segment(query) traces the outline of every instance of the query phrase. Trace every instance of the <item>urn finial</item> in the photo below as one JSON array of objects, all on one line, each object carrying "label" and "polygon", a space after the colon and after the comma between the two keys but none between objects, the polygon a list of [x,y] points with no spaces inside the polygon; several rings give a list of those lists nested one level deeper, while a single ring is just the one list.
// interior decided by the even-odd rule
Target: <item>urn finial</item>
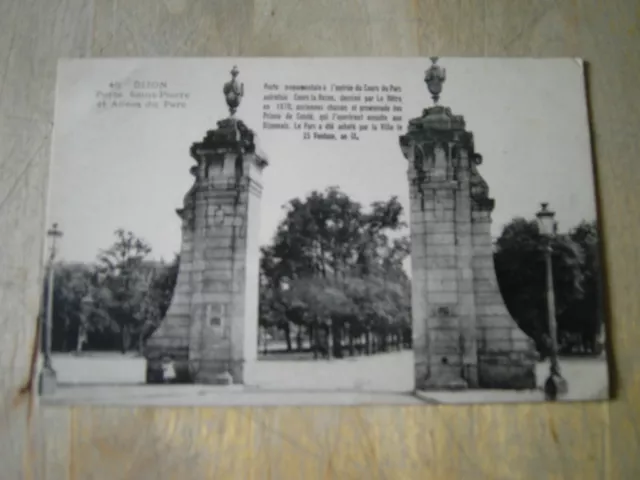
[{"label": "urn finial", "polygon": [[437,64],[438,57],[430,57],[432,64],[425,73],[425,78],[424,80],[435,104],[437,104],[439,100],[440,94],[442,91],[442,86],[446,79],[446,69]]},{"label": "urn finial", "polygon": [[239,105],[244,94],[244,87],[243,83],[238,82],[237,78],[239,71],[235,64],[230,72],[231,73],[232,79],[224,84],[223,92],[225,96],[226,102],[229,108],[230,115],[233,116],[236,112]]}]

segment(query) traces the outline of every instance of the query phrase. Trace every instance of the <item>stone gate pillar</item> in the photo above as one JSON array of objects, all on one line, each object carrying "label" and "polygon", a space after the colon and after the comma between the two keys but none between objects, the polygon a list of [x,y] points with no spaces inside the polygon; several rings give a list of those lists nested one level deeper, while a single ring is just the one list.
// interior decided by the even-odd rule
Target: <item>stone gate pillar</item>
[{"label": "stone gate pillar", "polygon": [[490,226],[494,200],[489,197],[488,187],[478,171],[482,158],[474,149],[473,134],[466,130],[464,117],[452,114],[449,108],[437,105],[446,73],[432,58],[433,64],[426,74],[425,80],[435,105],[424,110],[422,116],[409,121],[407,133],[400,137],[400,147],[409,164],[408,172],[411,210],[413,348],[415,359],[415,381],[417,389],[462,388],[535,388],[535,351],[533,341],[521,331],[506,309],[496,280]]},{"label": "stone gate pillar", "polygon": [[224,92],[230,111],[230,117],[217,122],[217,128],[207,132],[203,140],[192,145],[190,153],[197,164],[190,169],[196,181],[185,197],[183,208],[177,211],[182,221],[182,241],[178,277],[171,304],[164,319],[147,343],[146,355],[150,364],[156,366],[164,355],[168,355],[189,370],[195,383],[243,383],[247,364],[257,359],[259,260],[258,230],[261,190],[261,172],[268,162],[256,144],[256,134],[234,115],[243,95],[243,85],[237,82],[238,70],[234,67],[231,81],[224,86]]}]

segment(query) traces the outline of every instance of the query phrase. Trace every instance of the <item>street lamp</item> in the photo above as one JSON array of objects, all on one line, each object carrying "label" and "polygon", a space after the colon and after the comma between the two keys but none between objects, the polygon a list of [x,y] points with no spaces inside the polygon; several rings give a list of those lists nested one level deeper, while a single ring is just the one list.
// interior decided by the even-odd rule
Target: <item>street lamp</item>
[{"label": "street lamp", "polygon": [[557,231],[557,224],[555,220],[555,212],[548,209],[548,203],[541,203],[541,209],[536,215],[540,232],[546,238],[545,254],[548,319],[548,324],[551,341],[551,348],[550,371],[549,376],[545,383],[544,388],[547,400],[556,400],[557,396],[566,393],[568,386],[566,381],[561,375],[560,366],[558,360],[558,351],[557,328],[555,309],[555,301],[552,266],[552,251],[551,240]]},{"label": "street lamp", "polygon": [[47,296],[45,323],[43,331],[44,337],[44,362],[42,370],[40,373],[40,392],[44,394],[54,393],[56,388],[56,373],[53,367],[51,359],[52,327],[53,298],[54,282],[54,276],[56,249],[56,243],[58,238],[62,237],[62,232],[58,227],[58,223],[53,223],[52,228],[47,231],[47,235],[51,240],[50,253],[48,263],[48,273]]}]

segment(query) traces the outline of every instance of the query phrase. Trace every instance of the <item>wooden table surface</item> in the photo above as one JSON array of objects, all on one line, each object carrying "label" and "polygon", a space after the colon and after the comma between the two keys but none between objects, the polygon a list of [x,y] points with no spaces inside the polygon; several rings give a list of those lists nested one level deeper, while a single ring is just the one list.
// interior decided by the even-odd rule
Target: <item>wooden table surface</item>
[{"label": "wooden table surface", "polygon": [[[640,255],[638,247],[640,222],[640,127],[638,2],[631,0],[313,0],[20,0],[0,0],[0,392],[0,479],[62,479],[312,479],[316,478],[363,479],[516,479],[523,478],[640,479],[640,327]],[[424,56],[432,54],[478,56],[576,56],[589,61],[590,98],[608,280],[610,330],[616,369],[616,400],[605,403],[563,405],[455,406],[336,408],[151,409],[83,408],[39,410],[20,388],[28,381],[40,285],[46,190],[52,124],[56,58],[63,56],[242,56],[379,55]]]}]

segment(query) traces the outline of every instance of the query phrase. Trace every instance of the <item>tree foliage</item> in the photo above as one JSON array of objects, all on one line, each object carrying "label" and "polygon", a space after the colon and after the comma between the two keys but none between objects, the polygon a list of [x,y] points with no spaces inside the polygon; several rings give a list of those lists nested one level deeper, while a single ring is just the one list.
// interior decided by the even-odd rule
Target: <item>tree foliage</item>
[{"label": "tree foliage", "polygon": [[151,251],[151,247],[143,240],[135,236],[132,232],[119,229],[115,233],[116,239],[110,247],[99,254],[96,272],[98,277],[97,286],[93,299],[96,304],[118,328],[121,334],[121,349],[124,354],[129,348],[132,335],[142,330],[148,314],[149,287],[154,273],[142,268],[146,257]]},{"label": "tree foliage", "polygon": [[578,245],[583,253],[583,261],[581,265],[581,271],[583,282],[583,295],[559,315],[558,321],[560,330],[579,336],[581,345],[589,351],[597,351],[596,341],[602,330],[604,310],[603,306],[602,283],[598,232],[596,222],[582,222],[570,231],[568,235],[573,242]]},{"label": "tree foliage", "polygon": [[144,340],[155,330],[168,308],[177,276],[178,258],[169,264],[147,261],[151,248],[144,240],[135,236],[132,232],[120,229],[115,232],[115,239],[111,246],[99,253],[95,264],[64,264],[57,266],[54,285],[54,304],[53,313],[54,349],[64,351],[78,348],[81,330],[89,336],[89,347],[113,349],[118,347],[123,353],[134,347],[141,348]]},{"label": "tree foliage", "polygon": [[[80,328],[84,320],[83,315],[82,299],[90,292],[92,276],[91,268],[81,263],[70,263],[56,267],[53,295],[54,326],[59,327],[52,330],[52,348],[56,350],[67,350],[75,347]],[[48,286],[45,280],[44,295],[43,299],[47,299],[47,290]]]},{"label": "tree foliage", "polygon": [[[260,250],[259,322],[262,329],[284,337],[288,350],[293,350],[293,336],[300,350],[306,342],[315,354],[342,356],[347,352],[373,353],[411,344],[411,282],[403,265],[410,253],[410,241],[404,234],[403,207],[395,197],[364,207],[334,186],[288,202],[272,241]],[[149,244],[131,232],[120,229],[115,232],[112,244],[100,252],[93,264],[68,263],[56,266],[53,299],[53,349],[66,351],[77,349],[83,332],[88,336],[87,349],[139,349],[158,326],[169,307],[177,277],[179,261],[177,256],[169,263],[151,261]],[[578,335],[583,345],[593,352],[596,338],[602,327],[602,315],[598,233],[595,222],[582,222],[566,234],[557,235],[549,241],[539,233],[536,221],[517,218],[505,227],[496,243],[495,264],[499,286],[508,309],[524,331],[534,338],[543,353],[548,347],[548,325],[545,250],[551,246],[555,300],[559,334]]]},{"label": "tree foliage", "polygon": [[517,218],[505,227],[496,243],[495,264],[498,282],[507,307],[522,329],[536,341],[539,350],[546,352],[548,348],[548,318],[545,250],[550,246],[551,252],[556,315],[560,331],[581,331],[586,329],[590,316],[599,315],[594,302],[599,276],[597,261],[598,238],[594,223],[583,223],[567,234],[556,235],[548,239],[541,234],[535,221]]},{"label": "tree foliage", "polygon": [[410,284],[402,265],[409,253],[409,240],[398,234],[405,225],[402,221],[402,206],[394,196],[387,201],[373,203],[368,210],[335,187],[331,187],[322,192],[313,191],[305,199],[295,198],[285,206],[285,217],[281,222],[271,244],[262,250],[261,271],[261,312],[260,321],[262,326],[281,328],[287,337],[287,345],[291,349],[291,342],[288,337],[291,324],[307,331],[313,346],[323,342],[319,336],[332,340],[334,355],[341,356],[345,335],[351,347],[356,336],[375,333],[384,345],[389,334],[397,334],[408,325],[410,302]]}]

